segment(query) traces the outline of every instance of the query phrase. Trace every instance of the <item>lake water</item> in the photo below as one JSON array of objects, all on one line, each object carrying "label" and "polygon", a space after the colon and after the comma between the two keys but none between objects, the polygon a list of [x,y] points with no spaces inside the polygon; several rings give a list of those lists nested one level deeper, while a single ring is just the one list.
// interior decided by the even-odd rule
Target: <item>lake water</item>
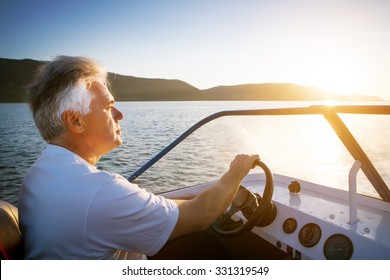
[{"label": "lake water", "polygon": [[[135,181],[142,187],[154,192],[159,192],[189,186],[218,178],[228,167],[230,162],[237,153],[259,153],[263,161],[267,163],[274,173],[280,173],[297,178],[311,180],[317,183],[325,183],[337,188],[347,189],[348,172],[353,163],[353,159],[333,134],[323,117],[317,116],[308,118],[303,116],[226,117],[216,120],[204,126],[177,147]],[[224,110],[245,109],[255,109],[273,107],[301,106],[307,104],[300,102],[118,102],[117,106],[126,116],[121,122],[123,145],[103,157],[98,164],[99,168],[128,177],[139,168],[196,122],[213,113]],[[16,205],[22,180],[27,169],[39,156],[45,145],[35,126],[27,104],[0,104],[0,198]],[[382,116],[354,117],[346,116],[342,118],[349,124],[369,156],[388,185],[390,185],[390,130],[390,118]],[[358,179],[361,193],[377,196],[375,192],[361,173]]]}]

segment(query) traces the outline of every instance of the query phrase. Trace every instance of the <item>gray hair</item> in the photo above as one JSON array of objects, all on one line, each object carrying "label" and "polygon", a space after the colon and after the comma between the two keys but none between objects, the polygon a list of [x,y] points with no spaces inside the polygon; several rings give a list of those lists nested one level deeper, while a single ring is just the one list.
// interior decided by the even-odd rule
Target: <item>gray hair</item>
[{"label": "gray hair", "polygon": [[48,142],[63,134],[66,130],[62,118],[63,111],[70,110],[85,115],[90,111],[90,105],[92,100],[92,96],[89,90],[90,83],[99,82],[106,84],[107,76],[106,70],[95,60],[84,57],[59,56],[52,61],[43,65],[39,68],[33,81],[27,90],[27,97],[34,119],[36,125],[44,140]]}]

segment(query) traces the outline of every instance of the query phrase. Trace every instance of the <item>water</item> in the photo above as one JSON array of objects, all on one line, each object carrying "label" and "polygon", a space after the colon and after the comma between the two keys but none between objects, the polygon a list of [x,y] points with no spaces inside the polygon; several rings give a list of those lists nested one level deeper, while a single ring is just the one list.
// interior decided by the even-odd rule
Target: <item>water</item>
[{"label": "water", "polygon": [[[284,117],[267,117],[226,117],[207,124],[181,144],[136,180],[140,186],[154,192],[159,192],[189,186],[218,178],[228,167],[230,162],[237,153],[259,153],[274,173],[282,173],[297,178],[311,180],[318,183],[324,183],[346,190],[349,169],[354,161],[331,131],[324,119],[320,116],[309,118],[300,116]],[[213,113],[224,110],[295,106],[304,104],[299,102],[118,102],[117,106],[126,116],[121,122],[123,145],[103,157],[98,164],[99,168],[128,177],[140,167],[196,122]],[[30,113],[27,104],[0,104],[0,198],[16,205],[22,180],[27,169],[39,156],[45,145],[36,129]],[[381,174],[390,186],[390,152],[388,140],[390,136],[390,119],[379,116],[352,119],[348,116],[343,118],[349,123]],[[360,173],[359,182],[363,193],[376,196],[375,192]],[[356,125],[357,120],[363,121],[363,125]]]}]

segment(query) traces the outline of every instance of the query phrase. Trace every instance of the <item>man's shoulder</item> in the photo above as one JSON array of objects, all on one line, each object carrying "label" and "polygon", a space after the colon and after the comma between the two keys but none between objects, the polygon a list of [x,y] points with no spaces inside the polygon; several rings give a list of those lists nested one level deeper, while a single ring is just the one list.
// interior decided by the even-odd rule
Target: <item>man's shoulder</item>
[{"label": "man's shoulder", "polygon": [[135,190],[139,190],[139,186],[130,182],[125,178],[121,175],[116,173],[112,173],[107,171],[102,171],[100,170],[96,173],[93,174],[96,176],[101,176],[105,178],[105,182],[107,182],[103,185],[110,185],[121,186],[127,189]]}]

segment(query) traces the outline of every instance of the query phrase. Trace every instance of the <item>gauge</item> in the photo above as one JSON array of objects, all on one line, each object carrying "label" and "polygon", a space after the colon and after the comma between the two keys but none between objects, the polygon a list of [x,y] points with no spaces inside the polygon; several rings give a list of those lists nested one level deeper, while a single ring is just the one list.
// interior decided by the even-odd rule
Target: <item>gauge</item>
[{"label": "gauge", "polygon": [[296,230],[297,226],[297,221],[293,218],[288,218],[284,221],[283,226],[283,231],[288,234],[290,234],[294,232]]},{"label": "gauge", "polygon": [[342,234],[335,234],[331,236],[326,240],[326,241],[323,249],[325,257],[329,260],[346,260],[350,259],[353,253],[353,245],[351,240],[346,236]]},{"label": "gauge", "polygon": [[309,223],[304,225],[301,229],[299,233],[299,240],[302,245],[306,247],[312,247],[314,246],[320,241],[322,233],[320,226],[314,223]]}]

